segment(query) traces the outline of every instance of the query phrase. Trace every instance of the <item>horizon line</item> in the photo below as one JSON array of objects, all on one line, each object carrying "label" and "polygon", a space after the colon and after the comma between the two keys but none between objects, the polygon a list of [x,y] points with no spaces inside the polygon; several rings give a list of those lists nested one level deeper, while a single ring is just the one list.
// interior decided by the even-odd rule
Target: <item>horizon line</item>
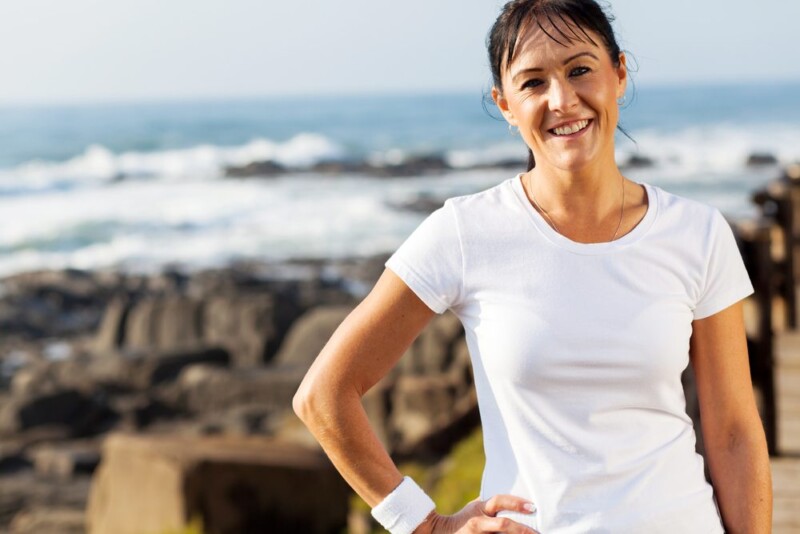
[{"label": "horizon line", "polygon": [[[49,100],[43,99],[5,99],[0,95],[0,109],[45,108],[137,105],[182,104],[224,102],[271,101],[282,99],[295,101],[313,99],[327,100],[365,98],[391,98],[437,96],[456,96],[478,95],[482,97],[488,94],[488,87],[480,89],[458,88],[420,88],[403,91],[377,89],[364,91],[337,90],[324,93],[300,92],[292,94],[282,93],[257,93],[190,95],[134,95],[118,97],[79,97]],[[643,89],[650,90],[692,88],[748,88],[752,87],[777,88],[800,85],[800,78],[794,79],[778,80],[766,85],[762,82],[751,80],[744,81],[722,80],[666,81],[635,82],[636,90]]]}]

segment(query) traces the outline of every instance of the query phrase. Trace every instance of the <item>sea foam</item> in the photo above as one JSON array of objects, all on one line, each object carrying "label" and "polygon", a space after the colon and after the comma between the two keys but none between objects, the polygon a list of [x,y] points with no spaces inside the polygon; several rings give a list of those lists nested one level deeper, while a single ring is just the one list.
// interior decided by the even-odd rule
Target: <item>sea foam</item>
[{"label": "sea foam", "polygon": [[319,161],[342,158],[343,151],[336,143],[319,134],[307,133],[297,135],[286,141],[281,142],[258,138],[241,146],[225,147],[206,144],[184,149],[149,152],[137,152],[133,151],[115,154],[102,145],[91,145],[81,154],[63,162],[33,160],[15,168],[0,170],[0,195],[16,195],[107,184],[119,179],[146,178],[173,181],[220,178],[227,166],[240,166],[259,161],[272,161],[288,167],[300,167],[309,166]]}]

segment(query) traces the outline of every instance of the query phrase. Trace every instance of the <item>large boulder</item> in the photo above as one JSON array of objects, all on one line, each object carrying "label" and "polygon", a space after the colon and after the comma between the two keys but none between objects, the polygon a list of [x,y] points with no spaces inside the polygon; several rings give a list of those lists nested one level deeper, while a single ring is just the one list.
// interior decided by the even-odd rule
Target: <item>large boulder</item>
[{"label": "large boulder", "polygon": [[147,352],[136,354],[130,357],[131,365],[131,373],[130,377],[132,385],[139,389],[145,389],[162,383],[174,381],[178,376],[182,369],[190,365],[202,363],[224,366],[230,364],[230,357],[227,351],[222,348],[211,346],[199,346],[194,349],[177,350],[158,352]]},{"label": "large boulder", "polygon": [[5,337],[16,336],[26,339],[60,338],[83,334],[96,328],[100,321],[105,303],[110,295],[110,287],[106,284],[114,282],[101,276],[86,271],[69,270],[22,273],[3,279],[0,301],[0,329]]},{"label": "large boulder", "polygon": [[201,301],[182,296],[175,296],[164,300],[161,310],[162,316],[156,330],[156,342],[158,347],[162,349],[179,349],[199,344],[203,336],[203,307]]},{"label": "large boulder", "polygon": [[263,364],[268,358],[268,343],[278,334],[274,322],[275,299],[268,293],[248,293],[213,296],[207,301],[204,310],[204,342],[227,348],[235,366],[250,368]]},{"label": "large boulder", "polygon": [[[44,478],[38,475],[32,470],[25,470],[3,476],[0,482],[0,532],[24,532],[42,534],[70,534],[74,532],[85,532],[85,528],[76,528],[81,522],[76,519],[83,516],[88,495],[91,478],[85,475],[63,479]],[[55,514],[42,514],[41,511],[66,512]]]},{"label": "large boulder", "polygon": [[100,352],[114,349],[121,346],[125,332],[125,324],[130,308],[130,304],[127,298],[119,296],[112,299],[108,304],[104,312],[103,317],[96,333],[93,346],[94,350]]},{"label": "large boulder", "polygon": [[180,349],[164,349],[109,351],[73,361],[53,362],[44,371],[46,378],[34,380],[26,378],[26,373],[22,373],[18,387],[16,377],[14,384],[17,390],[28,384],[39,383],[49,387],[50,379],[60,386],[75,388],[89,395],[99,391],[112,394],[146,390],[154,386],[174,381],[185,367],[197,364],[227,366],[230,362],[230,356],[226,350],[215,346],[197,345]]},{"label": "large boulder", "polygon": [[160,300],[156,298],[146,298],[134,305],[128,314],[125,325],[122,343],[126,348],[133,349],[141,349],[158,348],[156,335],[161,315],[162,308]]},{"label": "large boulder", "polygon": [[83,509],[69,508],[35,507],[37,508],[26,508],[15,515],[9,529],[12,534],[44,534],[48,533],[69,534],[83,534],[85,530],[85,515]]},{"label": "large boulder", "polygon": [[455,346],[464,336],[463,326],[457,316],[449,312],[434,317],[415,340],[407,353],[398,364],[403,374],[422,375],[428,375],[446,372],[456,358],[455,351]]},{"label": "large boulder", "polygon": [[292,368],[304,371],[308,369],[338,327],[354,308],[349,305],[336,305],[334,306],[319,306],[307,312],[297,320],[289,331],[279,351],[274,360],[275,365],[288,369]]},{"label": "large boulder", "polygon": [[177,381],[164,392],[163,398],[168,399],[171,404],[191,414],[199,414],[223,411],[242,405],[257,404],[267,410],[287,410],[291,408],[291,400],[303,377],[303,372],[295,370],[270,367],[249,370],[243,369],[227,369],[197,364],[186,369],[179,376]]},{"label": "large boulder", "polygon": [[323,453],[262,438],[222,436],[218,437],[132,436],[116,434],[108,438],[104,445],[103,459],[93,481],[87,511],[87,530],[89,534],[136,534],[184,528],[194,518],[200,518],[207,534],[229,534],[251,532],[292,532],[337,534],[345,528],[349,496],[348,488]]},{"label": "large boulder", "polygon": [[402,456],[412,456],[445,451],[478,423],[477,398],[475,391],[469,353],[465,340],[461,338],[453,348],[453,360],[445,372],[426,374],[402,374],[396,380],[390,394],[391,411],[386,422],[391,450]]},{"label": "large boulder", "polygon": [[81,473],[92,473],[100,460],[100,446],[96,440],[77,441],[54,443],[44,443],[32,446],[26,455],[30,459],[37,474],[45,478],[67,479]]},{"label": "large boulder", "polygon": [[87,396],[75,390],[66,389],[38,395],[13,396],[0,407],[0,435],[12,435],[31,428],[45,426],[66,427],[76,436],[92,434],[103,430],[115,420],[115,415],[108,407],[102,398]]}]

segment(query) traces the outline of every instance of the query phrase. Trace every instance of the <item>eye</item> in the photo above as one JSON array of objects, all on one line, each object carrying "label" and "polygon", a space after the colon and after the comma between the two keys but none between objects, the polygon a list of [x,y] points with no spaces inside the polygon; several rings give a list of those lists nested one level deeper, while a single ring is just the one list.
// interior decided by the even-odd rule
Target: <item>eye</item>
[{"label": "eye", "polygon": [[527,81],[522,84],[521,89],[524,89],[537,87],[543,83],[542,80],[538,79],[532,79]]},{"label": "eye", "polygon": [[570,76],[581,76],[591,71],[590,70],[589,68],[584,66],[579,66],[574,68],[570,71]]}]

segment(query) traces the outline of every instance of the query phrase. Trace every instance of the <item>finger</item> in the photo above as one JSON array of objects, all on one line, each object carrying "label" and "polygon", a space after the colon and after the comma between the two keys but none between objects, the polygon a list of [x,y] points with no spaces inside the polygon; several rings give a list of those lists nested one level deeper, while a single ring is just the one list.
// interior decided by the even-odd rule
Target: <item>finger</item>
[{"label": "finger", "polygon": [[470,519],[467,523],[467,531],[471,533],[494,533],[517,534],[539,534],[538,531],[516,522],[508,518],[500,517],[477,516]]},{"label": "finger", "polygon": [[534,504],[527,500],[513,495],[495,495],[483,503],[483,514],[489,516],[496,516],[498,512],[504,510],[517,511],[523,513],[531,513],[535,512],[536,508]]}]

